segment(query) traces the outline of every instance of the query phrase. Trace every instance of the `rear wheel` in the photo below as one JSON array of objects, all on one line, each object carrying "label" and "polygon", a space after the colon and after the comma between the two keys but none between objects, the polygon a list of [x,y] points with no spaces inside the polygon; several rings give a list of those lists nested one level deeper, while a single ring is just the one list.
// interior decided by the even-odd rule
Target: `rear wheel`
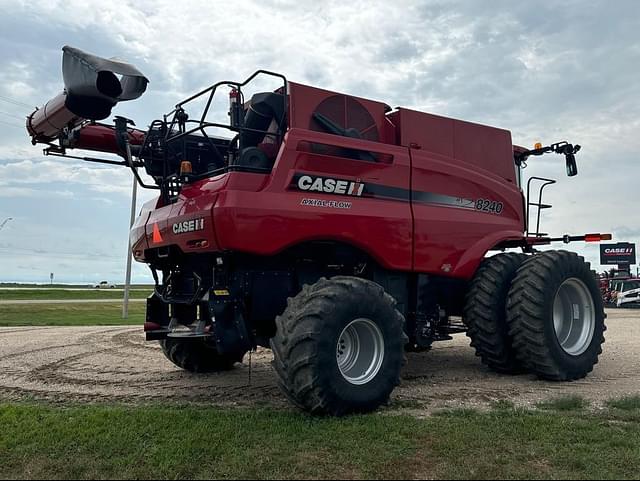
[{"label": "rear wheel", "polygon": [[534,256],[525,262],[519,270],[510,290],[507,304],[509,329],[517,356],[527,369],[544,379],[558,381],[569,381],[585,377],[597,363],[604,341],[605,317],[602,299],[594,274],[583,258],[574,253],[565,251],[549,251]]},{"label": "rear wheel", "polygon": [[274,365],[280,387],[290,400],[301,408],[316,414],[342,415],[372,411],[388,401],[390,394],[400,381],[400,371],[404,362],[404,347],[408,341],[404,331],[404,318],[395,308],[395,301],[377,284],[367,280],[351,277],[336,277],[329,280],[322,279],[312,286],[306,287],[296,298],[291,299],[283,315],[277,318],[277,333],[270,343],[274,352]]},{"label": "rear wheel", "polygon": [[523,254],[513,253],[502,253],[484,260],[476,273],[465,298],[465,304],[463,318],[468,328],[467,335],[471,340],[471,345],[484,364],[498,372],[512,374],[524,372],[521,362],[517,359],[508,330],[506,307],[508,292],[519,268],[527,257]]},{"label": "rear wheel", "polygon": [[215,347],[200,341],[188,341],[169,339],[160,341],[160,343],[164,354],[172,363],[181,368],[188,371],[198,373],[204,373],[226,371],[231,370],[236,363],[241,363],[246,352],[222,355],[218,353]]}]

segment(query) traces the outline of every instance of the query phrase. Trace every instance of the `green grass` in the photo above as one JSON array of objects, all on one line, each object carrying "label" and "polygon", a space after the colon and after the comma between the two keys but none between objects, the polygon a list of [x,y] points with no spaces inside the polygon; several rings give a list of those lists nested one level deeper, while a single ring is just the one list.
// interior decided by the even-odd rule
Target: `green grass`
[{"label": "green grass", "polygon": [[614,400],[610,400],[607,404],[610,408],[615,409],[626,411],[640,411],[640,395],[633,396],[629,396]]},{"label": "green grass", "polygon": [[[122,299],[124,295],[123,291],[119,290],[101,290],[97,289],[75,290],[50,289],[40,288],[14,290],[0,289],[0,301],[17,300],[85,300],[89,299],[93,300],[108,299]],[[149,296],[153,290],[145,289],[135,289],[130,292],[130,297],[134,299],[143,299]]]},{"label": "green grass", "polygon": [[422,420],[393,414],[360,416],[341,419],[313,418],[300,413],[222,408],[87,405],[78,407],[42,406],[19,404],[0,404],[0,478],[243,478],[347,478],[452,478],[457,479],[552,478],[619,479],[636,478],[640,469],[640,423],[610,418],[608,411],[588,416],[566,413],[504,409],[483,413],[468,410],[448,412]]},{"label": "green grass", "polygon": [[547,410],[553,410],[562,412],[577,411],[583,410],[589,406],[589,402],[579,396],[566,396],[539,403],[535,406],[540,409]]},{"label": "green grass", "polygon": [[78,326],[105,325],[122,325],[129,324],[142,325],[144,321],[144,315],[146,304],[142,302],[135,302],[130,304],[129,311],[129,319],[125,320],[121,319],[122,307],[120,303],[62,304],[12,304],[0,306],[0,326],[4,327],[11,326]]}]

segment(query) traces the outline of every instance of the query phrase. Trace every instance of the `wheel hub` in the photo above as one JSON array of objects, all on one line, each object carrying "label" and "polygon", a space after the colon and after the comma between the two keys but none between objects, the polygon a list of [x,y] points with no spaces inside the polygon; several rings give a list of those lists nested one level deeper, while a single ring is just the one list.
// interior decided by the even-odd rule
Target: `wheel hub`
[{"label": "wheel hub", "polygon": [[380,370],[385,357],[384,338],[380,329],[372,320],[364,318],[359,318],[348,324],[342,332],[338,341],[336,355],[339,370],[346,381],[354,385],[364,385],[374,379]]},{"label": "wheel hub", "polygon": [[593,339],[595,330],[595,305],[589,289],[582,281],[576,278],[569,278],[562,283],[556,294],[553,306],[553,318],[556,337],[562,348],[568,355],[578,356],[587,351]]}]

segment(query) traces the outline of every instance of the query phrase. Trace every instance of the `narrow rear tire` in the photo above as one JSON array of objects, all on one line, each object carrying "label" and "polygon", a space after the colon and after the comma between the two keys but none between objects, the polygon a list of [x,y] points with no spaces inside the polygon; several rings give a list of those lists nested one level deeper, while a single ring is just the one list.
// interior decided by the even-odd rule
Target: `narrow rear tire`
[{"label": "narrow rear tire", "polygon": [[186,341],[170,339],[159,341],[164,354],[175,365],[187,371],[195,373],[206,373],[226,371],[231,370],[236,363],[241,363],[246,353],[243,352],[231,355],[222,355],[218,353],[215,347],[200,341]]}]

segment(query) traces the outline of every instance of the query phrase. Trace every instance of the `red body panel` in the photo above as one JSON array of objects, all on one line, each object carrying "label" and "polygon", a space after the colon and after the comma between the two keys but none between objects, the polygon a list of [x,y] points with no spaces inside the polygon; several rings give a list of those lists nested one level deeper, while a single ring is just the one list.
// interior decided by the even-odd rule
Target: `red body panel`
[{"label": "red body panel", "polygon": [[[506,241],[524,241],[524,219],[523,195],[517,184],[510,133],[506,131],[403,109],[386,115],[387,106],[382,103],[358,99],[367,109],[378,130],[380,141],[376,142],[309,130],[314,109],[324,100],[338,94],[290,83],[290,126],[270,174],[232,172],[184,186],[177,202],[154,210],[146,207],[132,232],[133,250],[175,245],[185,252],[205,252],[232,251],[268,256],[309,241],[334,241],[352,245],[367,253],[382,266],[391,270],[423,272],[470,280],[487,251]],[[305,175],[307,179],[330,178],[362,186],[361,195],[352,195],[303,190],[299,181]],[[369,153],[377,158],[377,162],[345,156],[320,154],[310,146],[320,144]],[[203,228],[192,232],[175,232],[175,225],[204,218]],[[492,206],[491,210],[481,209],[487,202]],[[137,260],[144,260],[144,255],[136,255]]]},{"label": "red body panel", "polygon": [[150,214],[155,208],[157,204],[157,199],[146,202],[143,206],[140,214],[136,219],[130,231],[130,235],[129,240],[131,249],[136,260],[140,262],[144,262],[144,251],[149,248],[148,240],[146,234],[146,227]]},{"label": "red body panel", "polygon": [[[220,246],[224,249],[267,255],[272,255],[294,245],[313,240],[334,240],[357,246],[372,256],[382,265],[391,269],[409,270],[411,266],[412,225],[410,207],[407,202],[390,202],[386,200],[342,197],[337,200],[353,203],[351,209],[337,209],[301,205],[303,199],[336,200],[336,195],[288,189],[295,173],[325,175],[329,172],[332,177],[361,182],[379,182],[405,189],[409,189],[410,163],[407,149],[376,143],[308,131],[292,129],[288,134],[273,171],[260,192],[251,192],[229,189],[221,193],[214,212]],[[328,142],[341,146],[358,147],[394,156],[394,164],[373,163],[314,154],[300,149],[304,141]]]},{"label": "red body panel", "polygon": [[[517,185],[506,181],[490,171],[470,165],[466,162],[421,150],[411,149],[413,168],[412,191],[435,193],[461,199],[460,205],[446,206],[413,201],[413,211],[415,227],[415,244],[414,271],[438,273],[459,278],[471,278],[473,274],[487,251],[504,241],[522,239],[524,230],[523,197]],[[476,203],[481,199],[501,203],[503,207],[500,214],[476,210]],[[415,201],[420,196],[414,195]]]},{"label": "red body panel", "polygon": [[424,150],[450,158],[469,163],[475,168],[495,173],[509,182],[516,183],[516,171],[513,156],[513,149],[510,131],[473,123],[401,108],[389,115],[395,126],[399,144]]},{"label": "red body panel", "polygon": [[[217,251],[221,249],[217,240],[212,213],[218,196],[218,192],[224,190],[232,174],[226,174],[195,183],[183,188],[178,200],[172,204],[158,207],[149,213],[144,232],[134,229],[139,234],[144,235],[147,248],[155,248],[176,245],[185,253],[196,253],[206,251]],[[190,232],[175,233],[173,225],[178,224],[192,220],[203,220],[203,228]],[[134,238],[132,230],[131,245],[145,245]],[[144,251],[141,255],[137,255],[136,260],[144,261]],[[200,245],[200,241],[206,241],[206,245]],[[143,218],[145,213],[143,209]]]}]

